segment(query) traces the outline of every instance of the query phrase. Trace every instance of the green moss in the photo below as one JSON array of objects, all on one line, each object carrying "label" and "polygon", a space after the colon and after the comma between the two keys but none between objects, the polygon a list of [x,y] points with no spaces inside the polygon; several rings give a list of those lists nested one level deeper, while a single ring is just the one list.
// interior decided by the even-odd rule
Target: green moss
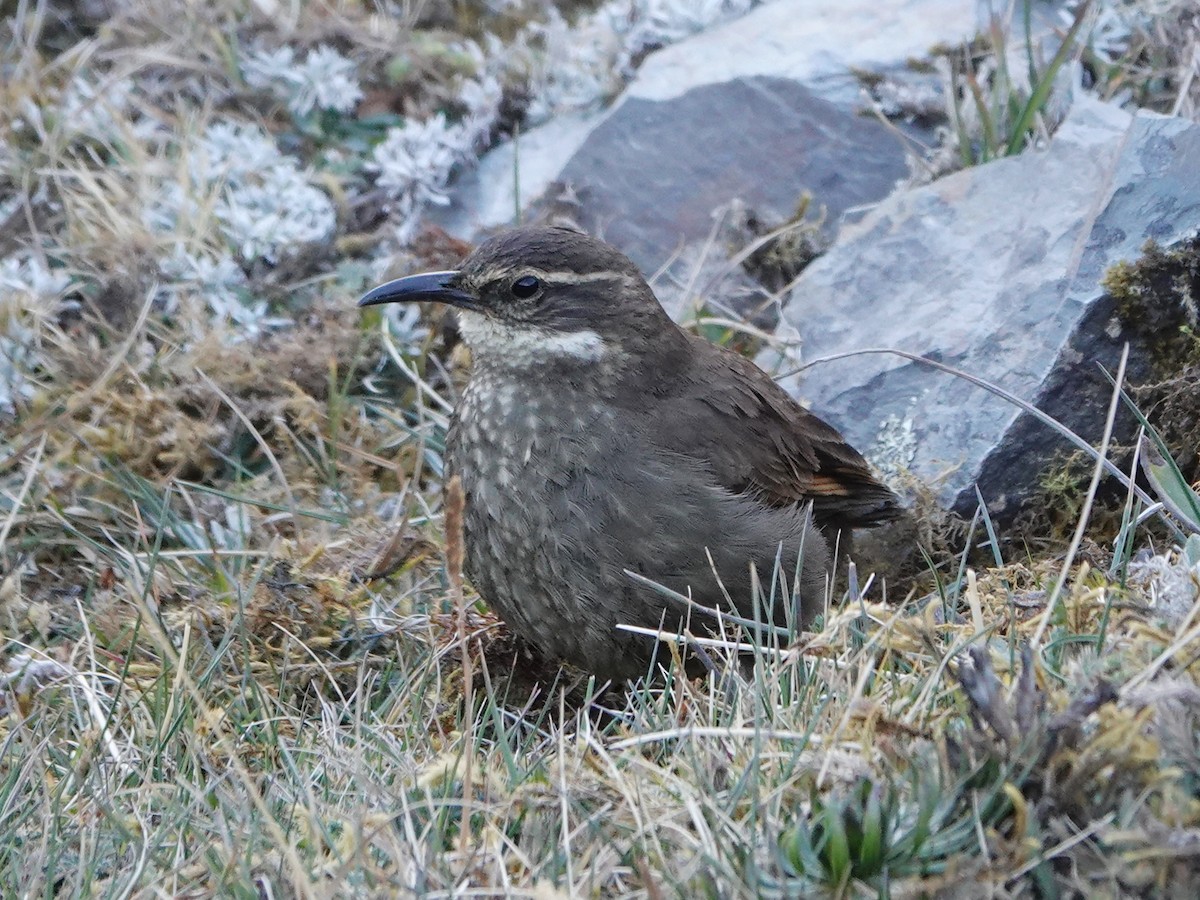
[{"label": "green moss", "polygon": [[1126,327],[1149,340],[1149,344],[1155,348],[1155,366],[1164,376],[1190,363],[1200,363],[1200,342],[1196,335],[1200,306],[1200,238],[1195,238],[1167,251],[1151,240],[1143,247],[1143,255],[1138,261],[1117,263],[1106,272],[1101,284],[1117,303],[1117,315]]},{"label": "green moss", "polygon": [[[1094,468],[1094,461],[1080,451],[1062,451],[1054,456],[1041,471],[1034,496],[1025,504],[1010,530],[1010,539],[1031,548],[1064,546],[1072,537],[1086,500]],[[1102,479],[1089,515],[1087,535],[1100,546],[1109,546],[1120,531],[1126,491],[1114,479]],[[1110,456],[1123,461],[1118,464],[1127,469],[1132,450],[1129,446],[1111,445]]]},{"label": "green moss", "polygon": [[1150,380],[1131,389],[1132,398],[1164,440],[1188,481],[1200,478],[1200,346],[1200,236],[1167,251],[1151,240],[1145,246],[1142,258],[1132,263],[1118,263],[1108,270],[1102,284],[1116,302],[1118,317],[1127,328],[1141,337],[1143,345],[1150,348],[1153,370]]},{"label": "green moss", "polygon": [[[1064,544],[1070,539],[1085,500],[1092,471],[1091,465],[1081,452],[1062,452],[1044,466],[1039,478],[1035,497],[1025,505],[1013,528],[1024,543],[1032,545],[1046,544],[1055,546]],[[1092,528],[1095,535],[1101,533],[1098,529]]]}]

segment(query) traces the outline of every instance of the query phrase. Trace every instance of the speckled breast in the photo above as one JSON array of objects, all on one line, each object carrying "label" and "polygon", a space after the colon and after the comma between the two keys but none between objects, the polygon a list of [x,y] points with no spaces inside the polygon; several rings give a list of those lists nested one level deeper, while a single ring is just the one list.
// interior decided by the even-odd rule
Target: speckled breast
[{"label": "speckled breast", "polygon": [[562,633],[577,621],[581,593],[597,583],[602,574],[588,532],[594,526],[590,508],[597,501],[606,454],[611,461],[612,413],[565,390],[556,391],[548,384],[529,386],[484,373],[473,378],[465,391],[447,440],[448,471],[459,475],[464,486],[467,574],[483,597],[509,625],[553,652],[570,656],[570,635]]}]

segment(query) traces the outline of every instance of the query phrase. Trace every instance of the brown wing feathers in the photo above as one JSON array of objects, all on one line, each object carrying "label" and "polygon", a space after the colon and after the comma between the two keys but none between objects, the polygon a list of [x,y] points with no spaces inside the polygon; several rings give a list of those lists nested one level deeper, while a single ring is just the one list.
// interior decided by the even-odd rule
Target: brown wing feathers
[{"label": "brown wing feathers", "polygon": [[[870,526],[898,517],[900,510],[897,495],[876,479],[865,459],[831,426],[805,410],[754,365],[737,354],[698,339],[694,346],[699,371],[718,365],[734,377],[720,380],[729,386],[726,396],[713,393],[711,379],[692,401],[710,406],[714,419],[736,419],[735,428],[708,429],[709,433],[747,433],[747,440],[739,447],[707,446],[706,458],[712,461],[716,476],[731,490],[756,492],[770,505],[786,505],[812,501],[817,523],[838,527]],[[705,444],[703,434],[688,435],[693,444]]]}]

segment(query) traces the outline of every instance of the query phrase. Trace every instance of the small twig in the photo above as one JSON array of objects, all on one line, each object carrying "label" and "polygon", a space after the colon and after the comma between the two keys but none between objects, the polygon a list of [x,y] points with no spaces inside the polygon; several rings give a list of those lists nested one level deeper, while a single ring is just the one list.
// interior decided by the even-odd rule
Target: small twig
[{"label": "small twig", "polygon": [[463,734],[463,768],[462,789],[464,822],[459,834],[459,853],[469,853],[472,836],[469,824],[470,804],[473,793],[474,716],[473,693],[473,679],[469,629],[463,579],[465,553],[464,542],[464,519],[465,499],[461,478],[455,474],[446,485],[445,523],[447,572],[450,583],[450,596],[456,612],[457,637],[460,647],[460,662],[463,684],[464,721]]},{"label": "small twig", "polygon": [[695,726],[646,733],[616,741],[608,745],[609,749],[615,751],[667,741],[701,738],[736,739],[763,739],[783,741],[796,741],[819,746],[827,742],[829,738],[810,732],[742,726],[728,727],[706,726]]}]

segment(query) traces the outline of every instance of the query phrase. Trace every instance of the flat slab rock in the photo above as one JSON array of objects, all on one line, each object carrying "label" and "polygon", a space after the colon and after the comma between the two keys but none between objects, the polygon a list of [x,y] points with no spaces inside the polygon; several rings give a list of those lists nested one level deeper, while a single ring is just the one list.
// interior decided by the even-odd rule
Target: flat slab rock
[{"label": "flat slab rock", "polygon": [[[1089,98],[1080,98],[1047,149],[959,172],[920,189],[890,197],[858,223],[845,229],[835,247],[805,270],[784,308],[785,319],[800,333],[804,362],[864,348],[896,348],[937,360],[994,383],[1040,408],[1098,446],[1112,390],[1098,366],[1115,373],[1123,342],[1131,341],[1130,376],[1147,373],[1151,352],[1115,316],[1115,303],[1099,284],[1106,270],[1119,261],[1135,261],[1149,238],[1168,248],[1194,236],[1200,226],[1200,125],[1151,113],[1131,114]],[[862,355],[813,365],[785,384],[886,469],[906,469],[933,488],[943,505],[969,517],[975,509],[977,484],[992,514],[1003,520],[1014,515],[1033,494],[1045,467],[1064,443],[1049,429],[1004,400],[951,375],[890,355]]]},{"label": "flat slab rock", "polygon": [[567,163],[558,177],[575,191],[586,218],[584,225],[622,249],[645,270],[652,272],[689,240],[706,239],[713,230],[713,209],[737,198],[768,220],[786,221],[794,215],[801,195],[809,192],[835,222],[845,210],[881,199],[908,173],[903,150],[894,134],[876,120],[856,115],[821,98],[797,82],[780,78],[757,76],[693,88],[667,102],[628,97],[617,114],[603,121]]},{"label": "flat slab rock", "polygon": [[[682,254],[685,267],[697,256],[687,250],[707,243],[714,228],[713,211],[738,198],[766,222],[789,221],[806,191],[834,224],[845,210],[885,197],[907,173],[903,143],[886,127],[854,110],[860,88],[852,69],[883,71],[925,54],[935,43],[968,39],[978,23],[973,0],[773,0],[738,19],[651,54],[620,99],[602,114],[562,116],[492,151],[457,183],[448,207],[430,212],[433,221],[464,239],[513,221],[515,206],[527,209],[537,201],[553,207],[565,192],[571,199],[576,221],[622,248],[649,273]],[[723,264],[727,248],[716,248]]]}]

